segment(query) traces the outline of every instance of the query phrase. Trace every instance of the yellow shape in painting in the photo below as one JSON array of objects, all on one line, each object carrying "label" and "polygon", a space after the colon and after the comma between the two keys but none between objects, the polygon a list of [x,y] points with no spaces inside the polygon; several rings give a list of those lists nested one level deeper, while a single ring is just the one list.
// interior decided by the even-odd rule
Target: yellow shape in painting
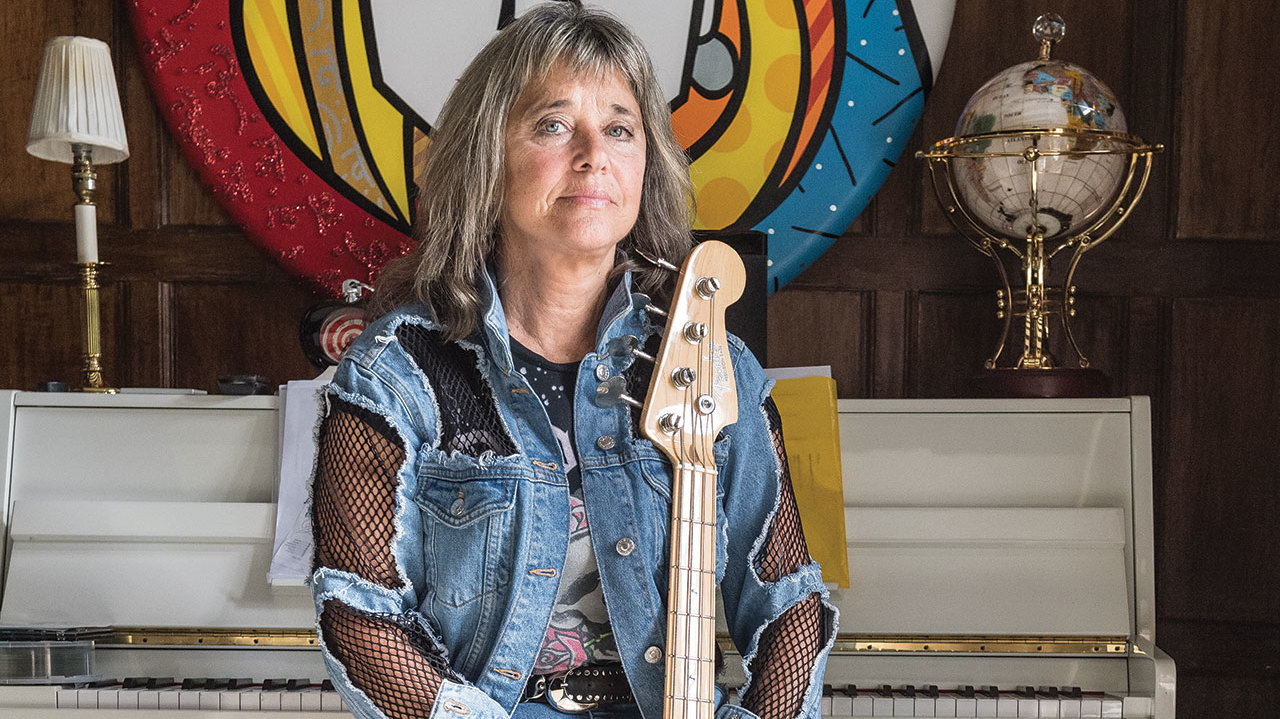
[{"label": "yellow shape in painting", "polygon": [[286,4],[267,0],[246,0],[243,7],[244,31],[252,66],[262,88],[276,111],[294,134],[316,157],[320,157],[320,145],[303,89],[298,67],[293,54],[291,38],[286,15]]},{"label": "yellow shape in painting", "polygon": [[407,161],[405,154],[405,118],[373,85],[360,11],[361,2],[342,3],[344,38],[346,45],[346,59],[350,82],[348,87],[349,99],[357,110],[367,148],[371,156],[369,160],[374,164],[394,205],[394,210],[404,222],[408,222]]},{"label": "yellow shape in painting", "polygon": [[695,197],[698,201],[695,227],[699,229],[722,229],[737,220],[762,189],[778,160],[783,141],[796,121],[795,110],[801,86],[800,76],[802,44],[795,7],[792,3],[770,0],[763,10],[753,3],[748,9],[750,63],[739,109],[718,142],[692,164]]},{"label": "yellow shape in painting", "polygon": [[745,207],[750,201],[752,196],[749,190],[737,179],[727,176],[719,176],[711,179],[699,187],[695,179],[698,218],[708,227],[721,228],[736,220],[741,211],[737,208]]}]

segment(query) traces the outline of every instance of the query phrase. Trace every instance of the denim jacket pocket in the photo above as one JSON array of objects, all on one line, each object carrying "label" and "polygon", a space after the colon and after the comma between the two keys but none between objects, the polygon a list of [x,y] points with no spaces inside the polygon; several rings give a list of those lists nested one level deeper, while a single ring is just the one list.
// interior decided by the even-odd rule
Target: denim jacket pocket
[{"label": "denim jacket pocket", "polygon": [[423,553],[428,590],[440,602],[450,607],[460,608],[487,593],[504,588],[510,580],[510,545],[512,538],[511,517],[520,477],[489,468],[452,469],[428,464],[419,470],[417,488],[414,499],[422,512]]}]

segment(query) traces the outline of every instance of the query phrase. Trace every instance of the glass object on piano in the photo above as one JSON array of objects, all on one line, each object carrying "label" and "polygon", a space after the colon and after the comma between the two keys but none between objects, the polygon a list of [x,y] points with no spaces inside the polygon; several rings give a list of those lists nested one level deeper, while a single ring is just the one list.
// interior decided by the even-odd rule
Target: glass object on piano
[{"label": "glass object on piano", "polygon": [[66,640],[49,639],[45,640],[0,640],[0,685],[11,684],[58,684],[91,681],[99,678],[95,671],[94,642],[90,639],[72,639]]},{"label": "glass object on piano", "polygon": [[[935,192],[950,221],[973,246],[994,261],[1003,286],[996,292],[996,317],[1003,322],[998,342],[974,388],[978,395],[1056,397],[1108,395],[1107,378],[1092,365],[1077,343],[1072,324],[1077,308],[1076,270],[1083,255],[1111,236],[1132,211],[1146,186],[1152,155],[1164,148],[1127,133],[1127,123],[1113,92],[1087,69],[1051,57],[1053,46],[1065,36],[1066,26],[1060,16],[1048,13],[1037,19],[1032,31],[1040,45],[1039,59],[1012,66],[989,80],[971,97],[957,124],[955,136],[938,142],[916,156],[928,160]],[[1077,368],[1062,368],[1049,349],[1055,318],[1077,359]],[[1002,360],[1015,316],[1022,320],[1022,354]],[[1050,260],[1069,249],[1071,257],[1050,276]],[[1020,278],[1022,286],[1014,290],[1009,276]]]}]

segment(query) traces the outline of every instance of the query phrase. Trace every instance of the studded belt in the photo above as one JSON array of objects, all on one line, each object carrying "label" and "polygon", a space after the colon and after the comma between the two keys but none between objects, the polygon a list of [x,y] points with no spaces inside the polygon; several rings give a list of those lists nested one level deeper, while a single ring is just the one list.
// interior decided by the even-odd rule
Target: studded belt
[{"label": "studded belt", "polygon": [[597,708],[602,704],[619,703],[634,703],[634,697],[621,664],[607,664],[576,667],[563,673],[535,675],[530,678],[521,701],[535,701],[544,702],[561,711],[568,712],[585,711]]}]

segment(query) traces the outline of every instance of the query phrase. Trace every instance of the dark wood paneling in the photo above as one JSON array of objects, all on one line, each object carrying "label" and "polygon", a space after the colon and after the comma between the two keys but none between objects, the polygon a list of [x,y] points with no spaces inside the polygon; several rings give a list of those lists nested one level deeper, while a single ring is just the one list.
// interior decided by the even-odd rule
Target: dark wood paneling
[{"label": "dark wood paneling", "polygon": [[[0,346],[0,373],[4,374],[4,388],[34,390],[44,381],[61,381],[74,388],[82,386],[83,354],[85,350],[83,323],[83,294],[78,285],[69,280],[64,282],[0,282],[0,336],[6,339]],[[117,292],[105,286],[100,293],[102,336],[108,340],[116,334]],[[105,340],[102,362],[105,383],[111,385],[119,384],[118,369],[121,358]]]},{"label": "dark wood paneling", "polygon": [[868,351],[873,335],[866,296],[862,293],[847,291],[839,292],[798,290],[781,293],[769,304],[769,365],[776,367],[830,365],[841,397],[869,397],[869,378]]},{"label": "dark wood paneling", "polygon": [[174,375],[174,385],[216,392],[218,377],[239,374],[259,374],[276,384],[292,379],[311,378],[320,373],[306,361],[298,341],[298,324],[305,308],[314,300],[302,290],[290,286],[216,285],[184,283],[174,285],[172,293],[172,319]]},{"label": "dark wood paneling", "polygon": [[1179,237],[1251,238],[1273,240],[1280,217],[1274,168],[1280,161],[1280,146],[1271,127],[1275,106],[1280,103],[1280,83],[1259,80],[1280,63],[1280,43],[1276,43],[1275,3],[1255,2],[1220,3],[1214,0],[1187,0],[1184,66],[1179,95],[1181,101],[1178,143],[1182,149],[1178,189]]},{"label": "dark wood paneling", "polygon": [[[907,357],[906,397],[948,398],[971,396],[968,386],[969,379],[983,371],[984,363],[994,352],[999,335],[994,294],[932,291],[917,294],[915,303],[912,351]],[[1020,339],[1016,350],[1021,351]],[[1013,350],[1007,346],[1006,353]]]},{"label": "dark wood paneling", "polygon": [[1169,399],[1170,457],[1163,476],[1164,525],[1158,527],[1164,550],[1157,559],[1164,594],[1159,605],[1167,617],[1223,621],[1276,622],[1280,615],[1280,571],[1266,553],[1280,543],[1280,483],[1276,482],[1280,465],[1280,424],[1277,415],[1280,399],[1280,301],[1179,300],[1173,304],[1171,342],[1171,393]]}]

